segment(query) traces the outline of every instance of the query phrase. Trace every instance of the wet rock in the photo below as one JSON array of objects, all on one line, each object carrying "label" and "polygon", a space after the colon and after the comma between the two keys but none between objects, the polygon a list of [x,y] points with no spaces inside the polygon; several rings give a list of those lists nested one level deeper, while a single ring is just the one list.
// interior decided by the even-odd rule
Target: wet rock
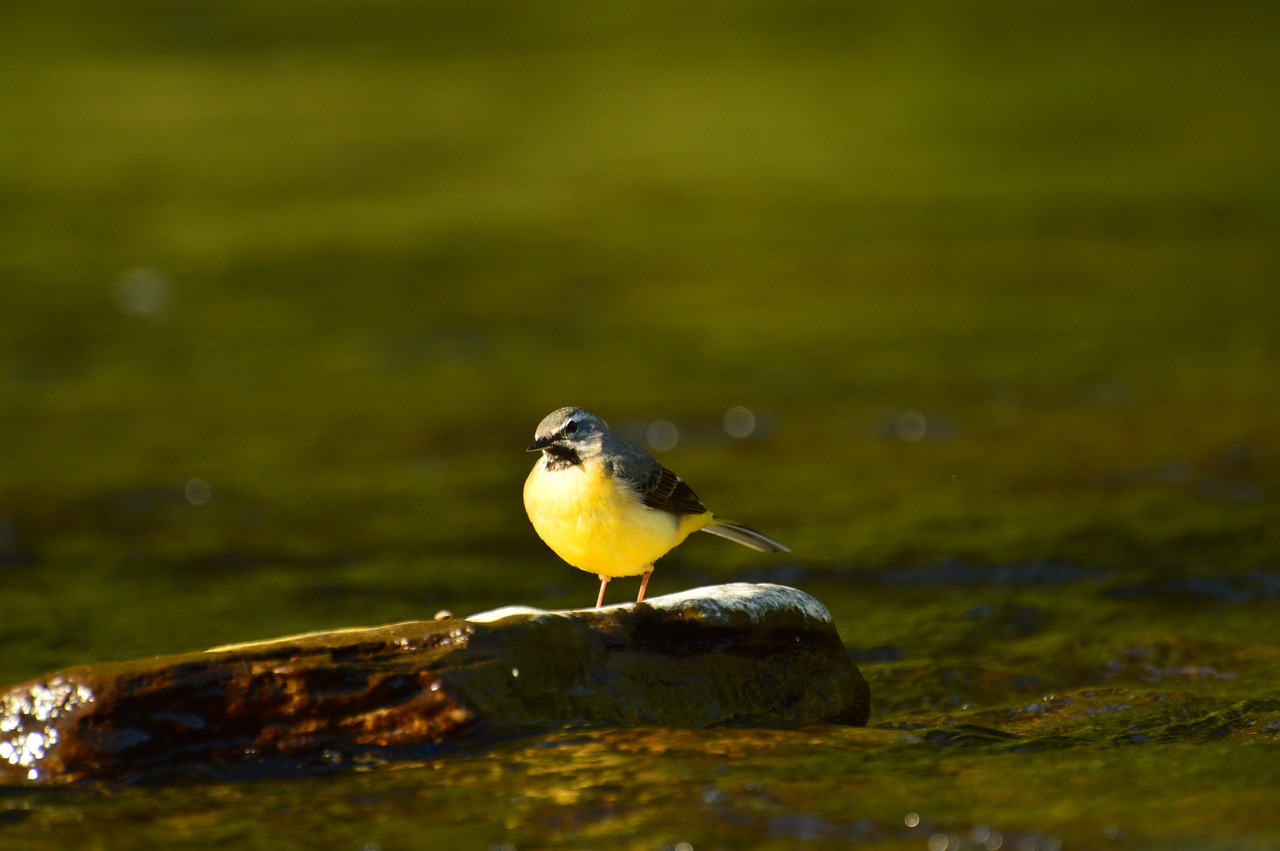
[{"label": "wet rock", "polygon": [[559,612],[514,608],[450,619],[316,633],[149,660],[75,667],[0,692],[0,782],[59,783],[98,778],[133,780],[204,771],[226,778],[261,776],[263,766],[302,772],[366,757],[385,759],[431,755],[498,737],[565,727],[759,725],[821,723],[865,725],[869,711],[869,688],[844,648],[824,606],[802,592],[781,586],[738,584],[699,589],[635,604]]}]

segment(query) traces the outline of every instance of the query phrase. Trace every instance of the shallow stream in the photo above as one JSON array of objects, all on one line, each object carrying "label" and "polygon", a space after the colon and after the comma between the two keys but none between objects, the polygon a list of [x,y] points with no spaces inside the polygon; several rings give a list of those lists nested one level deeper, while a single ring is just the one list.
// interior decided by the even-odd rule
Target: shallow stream
[{"label": "shallow stream", "polygon": [[659,454],[715,510],[789,544],[790,557],[765,556],[701,535],[660,563],[650,594],[733,580],[794,584],[827,604],[874,694],[869,728],[558,731],[444,758],[234,783],[198,776],[163,786],[0,790],[0,847],[588,848],[1257,849],[1280,847],[1280,323],[1280,113],[1273,107],[1280,28],[1275,5],[850,4],[841,2],[632,6],[378,3],[76,3],[7,3],[0,21],[0,200],[0,683],[76,664],[177,652],[304,631],[482,611],[507,604],[574,607],[594,601],[595,579],[563,566],[533,535],[519,504],[533,426],[557,406],[583,404]]}]

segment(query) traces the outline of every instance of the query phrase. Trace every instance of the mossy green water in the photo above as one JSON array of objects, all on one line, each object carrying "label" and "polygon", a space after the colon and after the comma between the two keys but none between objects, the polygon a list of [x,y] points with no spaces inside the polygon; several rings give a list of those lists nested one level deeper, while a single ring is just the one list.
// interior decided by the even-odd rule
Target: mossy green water
[{"label": "mossy green water", "polygon": [[[0,681],[16,681],[60,666],[515,603],[555,606],[589,603],[593,581],[559,564],[530,531],[518,498],[532,426],[555,406],[580,403],[639,436],[652,419],[671,420],[682,437],[663,457],[714,508],[792,545],[795,558],[781,563],[710,539],[691,541],[660,565],[653,592],[783,571],[829,606],[874,689],[876,730],[562,737],[429,767],[238,787],[1,796],[0,832],[25,845],[133,846],[156,837],[280,846],[298,818],[336,847],[410,847],[431,833],[467,843],[649,847],[865,843],[922,847],[937,834],[979,847],[982,826],[1042,847],[1268,847],[1280,832],[1263,792],[1273,788],[1280,548],[1280,339],[1274,306],[1280,272],[1280,117],[1275,98],[1280,22],[1268,3],[1051,6],[666,3],[651,7],[246,3],[174,7],[143,1],[109,6],[9,2],[0,13],[0,538]],[[760,426],[748,440],[727,437],[720,421],[731,406],[752,408]],[[965,724],[1027,738],[1035,747],[965,732]]]}]

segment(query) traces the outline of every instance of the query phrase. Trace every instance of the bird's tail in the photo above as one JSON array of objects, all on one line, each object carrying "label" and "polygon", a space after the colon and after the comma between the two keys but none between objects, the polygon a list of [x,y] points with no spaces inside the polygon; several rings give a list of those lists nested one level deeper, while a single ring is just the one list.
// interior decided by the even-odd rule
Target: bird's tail
[{"label": "bird's tail", "polygon": [[700,530],[735,542],[762,552],[790,552],[789,548],[775,541],[760,533],[746,527],[726,521],[717,519]]}]

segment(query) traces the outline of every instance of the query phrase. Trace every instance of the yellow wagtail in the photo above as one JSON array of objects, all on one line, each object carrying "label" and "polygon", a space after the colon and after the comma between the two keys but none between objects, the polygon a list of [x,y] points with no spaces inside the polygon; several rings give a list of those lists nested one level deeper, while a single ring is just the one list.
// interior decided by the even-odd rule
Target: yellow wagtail
[{"label": "yellow wagtail", "polygon": [[596,606],[601,607],[608,582],[614,577],[642,575],[637,603],[642,601],[655,562],[695,531],[707,532],[764,552],[790,552],[786,547],[755,531],[714,516],[686,483],[638,446],[611,433],[603,420],[580,408],[564,407],[548,415],[538,426],[528,451],[542,451],[522,490],[526,511],[538,535],[553,551],[572,566],[597,575],[602,580]]}]

